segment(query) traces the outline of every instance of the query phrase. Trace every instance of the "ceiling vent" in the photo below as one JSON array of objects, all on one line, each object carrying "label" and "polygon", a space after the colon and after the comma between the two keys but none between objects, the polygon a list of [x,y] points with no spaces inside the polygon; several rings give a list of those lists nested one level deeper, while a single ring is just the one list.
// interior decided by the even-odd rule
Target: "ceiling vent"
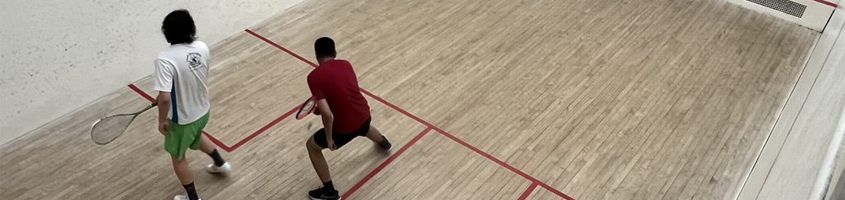
[{"label": "ceiling vent", "polygon": [[807,6],[805,5],[788,0],[747,0],[747,1],[761,5],[796,17],[802,18]]}]

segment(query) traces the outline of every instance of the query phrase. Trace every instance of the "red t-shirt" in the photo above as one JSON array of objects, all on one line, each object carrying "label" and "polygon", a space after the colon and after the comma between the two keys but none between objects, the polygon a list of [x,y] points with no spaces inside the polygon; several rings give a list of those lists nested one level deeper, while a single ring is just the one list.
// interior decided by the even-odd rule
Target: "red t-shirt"
[{"label": "red t-shirt", "polygon": [[356,75],[350,63],[345,60],[332,60],[321,64],[308,75],[307,81],[312,94],[317,101],[325,98],[334,117],[333,131],[339,134],[347,134],[355,132],[370,116],[368,103],[361,93],[358,83]]}]

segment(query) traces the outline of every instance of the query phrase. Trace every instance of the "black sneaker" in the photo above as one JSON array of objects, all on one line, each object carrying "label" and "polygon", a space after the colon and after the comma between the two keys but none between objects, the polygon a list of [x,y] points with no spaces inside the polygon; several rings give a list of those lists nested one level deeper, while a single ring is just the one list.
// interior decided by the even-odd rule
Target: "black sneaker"
[{"label": "black sneaker", "polygon": [[386,139],[387,138],[383,136],[383,140],[382,142],[378,144],[383,150],[388,151],[392,148],[392,144]]},{"label": "black sneaker", "polygon": [[311,191],[310,190],[308,194],[311,200],[341,200],[341,196],[340,198],[339,193],[337,190],[328,191],[324,188],[323,187],[316,189]]}]

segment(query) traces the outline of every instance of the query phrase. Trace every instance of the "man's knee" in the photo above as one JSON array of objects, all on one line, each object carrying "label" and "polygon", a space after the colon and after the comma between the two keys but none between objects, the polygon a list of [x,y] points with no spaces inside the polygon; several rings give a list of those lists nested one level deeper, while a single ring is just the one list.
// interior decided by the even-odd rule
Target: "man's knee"
[{"label": "man's knee", "polygon": [[172,156],[171,155],[171,159],[174,164],[183,164],[187,162],[187,160],[184,155],[181,159],[177,159],[176,157]]},{"label": "man's knee", "polygon": [[320,151],[322,148],[319,147],[314,141],[313,137],[311,137],[307,139],[305,143],[306,149],[310,151]]}]

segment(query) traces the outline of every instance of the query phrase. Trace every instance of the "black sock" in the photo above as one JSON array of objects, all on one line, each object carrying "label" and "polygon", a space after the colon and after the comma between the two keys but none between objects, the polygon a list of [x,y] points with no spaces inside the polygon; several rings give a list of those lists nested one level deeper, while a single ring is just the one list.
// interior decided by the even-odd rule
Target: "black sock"
[{"label": "black sock", "polygon": [[333,183],[334,182],[331,181],[323,183],[324,185],[324,189],[327,191],[335,191],[335,189],[333,185]]},{"label": "black sock", "polygon": [[219,167],[225,164],[225,162],[216,149],[214,149],[211,153],[207,154],[213,159],[215,167],[216,166]]},{"label": "black sock", "polygon": [[197,193],[195,189],[194,184],[193,182],[190,183],[186,185],[183,185],[183,186],[185,189],[189,199],[192,200],[197,200],[199,199]]}]

